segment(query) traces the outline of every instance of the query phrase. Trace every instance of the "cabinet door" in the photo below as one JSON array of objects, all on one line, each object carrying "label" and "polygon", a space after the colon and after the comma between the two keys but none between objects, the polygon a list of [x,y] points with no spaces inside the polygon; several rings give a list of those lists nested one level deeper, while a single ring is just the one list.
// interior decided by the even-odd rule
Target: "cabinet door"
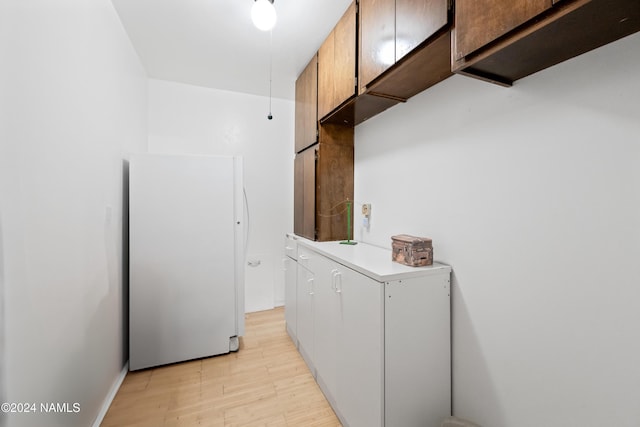
[{"label": "cabinet door", "polygon": [[360,46],[359,93],[363,93],[368,85],[390,67],[443,28],[449,24],[448,11],[448,0],[360,0]]},{"label": "cabinet door", "polygon": [[285,255],[283,259],[283,264],[285,280],[285,319],[287,331],[296,346],[297,344],[297,265],[296,261]]},{"label": "cabinet door", "polygon": [[350,98],[355,95],[356,57],[356,6],[353,2],[321,46],[318,52],[318,118],[322,118]]},{"label": "cabinet door", "polygon": [[[338,410],[350,427],[380,427],[383,423],[383,351],[384,345],[383,334],[384,330],[383,317],[383,285],[349,268],[341,267],[335,275],[335,291],[339,298],[340,310],[339,317],[340,323],[337,360],[338,395],[335,397],[338,402]],[[399,426],[402,424],[388,424],[388,426]]]},{"label": "cabinet door", "polygon": [[355,87],[356,69],[356,6],[354,1],[337,24],[334,30],[334,70],[335,75],[334,84],[333,108],[338,107],[342,103],[355,95],[356,91]]},{"label": "cabinet door", "polygon": [[334,282],[334,276],[338,264],[322,256],[318,255],[311,260],[315,280],[314,285],[314,335],[315,339],[314,346],[314,365],[316,369],[316,378],[318,383],[331,405],[336,405],[337,390],[338,386],[337,381],[337,364],[341,352],[338,337],[340,327],[339,296],[335,291]]},{"label": "cabinet door", "polygon": [[317,97],[318,89],[317,85],[318,81],[317,68],[317,55],[314,56],[296,81],[295,96],[295,151],[299,152],[312,145],[317,141]]},{"label": "cabinet door", "polygon": [[302,150],[306,145],[305,141],[307,132],[305,128],[306,124],[306,120],[305,118],[307,113],[306,108],[307,85],[308,75],[307,68],[298,76],[295,85],[295,151],[296,153]]},{"label": "cabinet door", "polygon": [[395,63],[395,0],[360,0],[359,7],[360,33],[359,93],[363,93],[366,86],[388,68]]},{"label": "cabinet door", "polygon": [[455,15],[456,27],[455,58],[460,59],[491,42],[538,15],[544,11],[552,7],[552,0],[456,0],[456,10]]},{"label": "cabinet door", "polygon": [[316,239],[316,218],[315,214],[316,210],[316,157],[317,147],[311,147],[296,155],[294,163],[294,231],[297,235],[305,237],[312,240]]},{"label": "cabinet door", "polygon": [[439,30],[448,24],[448,0],[396,0],[396,34],[395,61],[398,61],[413,49],[433,35]]},{"label": "cabinet door", "polygon": [[313,360],[314,348],[313,302],[314,292],[314,275],[307,269],[298,263],[297,268],[297,328],[298,348],[303,358],[314,376],[315,372]]},{"label": "cabinet door", "polygon": [[335,49],[335,31],[332,31],[322,44],[318,52],[318,117],[322,118],[334,108],[334,97],[335,65],[334,63],[335,57],[334,53]]}]

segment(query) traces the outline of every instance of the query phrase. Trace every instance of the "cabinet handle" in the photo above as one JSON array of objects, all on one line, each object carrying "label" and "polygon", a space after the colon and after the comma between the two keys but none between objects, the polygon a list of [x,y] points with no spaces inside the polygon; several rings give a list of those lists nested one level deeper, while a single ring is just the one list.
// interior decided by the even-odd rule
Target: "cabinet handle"
[{"label": "cabinet handle", "polygon": [[[334,289],[336,293],[342,293],[342,276],[341,272],[337,271],[336,272],[334,276],[335,285]],[[340,285],[338,288],[338,276],[340,279]]]},{"label": "cabinet handle", "polygon": [[285,250],[293,250],[293,248],[289,246],[285,246]]},{"label": "cabinet handle", "polygon": [[308,279],[308,283],[310,283],[310,290],[308,294],[312,296],[314,295],[314,280],[315,279],[312,278]]},{"label": "cabinet handle", "polygon": [[311,259],[307,256],[302,254],[300,256],[299,254],[299,259],[305,261]]},{"label": "cabinet handle", "polygon": [[336,288],[336,282],[335,277],[336,279],[336,274],[338,273],[338,269],[334,269],[332,270],[331,271],[331,287],[335,292]]}]

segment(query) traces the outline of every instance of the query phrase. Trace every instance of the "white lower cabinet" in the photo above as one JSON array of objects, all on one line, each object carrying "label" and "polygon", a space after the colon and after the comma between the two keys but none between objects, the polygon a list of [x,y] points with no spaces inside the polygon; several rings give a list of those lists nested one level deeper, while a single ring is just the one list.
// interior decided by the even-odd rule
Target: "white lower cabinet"
[{"label": "white lower cabinet", "polygon": [[429,269],[405,269],[395,265],[390,266],[392,274],[384,275],[373,271],[369,276],[365,267],[348,259],[341,262],[338,256],[329,257],[313,249],[310,245],[319,245],[326,251],[327,243],[320,244],[312,242],[308,247],[298,245],[297,322],[297,335],[300,351],[325,395],[345,427],[438,427],[444,418],[450,415],[450,305],[449,300],[450,268],[445,266]]},{"label": "white lower cabinet", "polygon": [[384,345],[383,336],[383,289],[382,284],[344,267],[340,267],[336,276],[337,286],[342,291],[338,294],[341,304],[340,346],[337,353],[338,361],[338,389],[336,395],[338,411],[346,425],[353,427],[362,426],[383,426]]},{"label": "white lower cabinet", "polygon": [[443,419],[451,414],[450,290],[450,273],[444,275],[435,275],[424,278],[415,278],[386,282],[385,287],[385,322],[384,326],[385,352],[385,418],[387,427],[400,426],[440,427]]},{"label": "white lower cabinet", "polygon": [[315,277],[314,312],[314,325],[315,337],[313,362],[316,372],[316,380],[336,412],[345,425],[369,427],[382,426],[383,349],[382,320],[383,285],[324,257],[317,256],[309,263]]}]

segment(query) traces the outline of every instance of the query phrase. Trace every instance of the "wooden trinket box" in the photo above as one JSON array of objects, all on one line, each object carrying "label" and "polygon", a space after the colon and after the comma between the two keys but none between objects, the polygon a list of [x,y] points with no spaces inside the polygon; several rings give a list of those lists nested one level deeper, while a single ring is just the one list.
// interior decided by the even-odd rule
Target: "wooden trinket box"
[{"label": "wooden trinket box", "polygon": [[392,260],[399,263],[410,266],[425,266],[432,265],[433,261],[433,256],[432,239],[402,234],[391,237],[392,241]]}]

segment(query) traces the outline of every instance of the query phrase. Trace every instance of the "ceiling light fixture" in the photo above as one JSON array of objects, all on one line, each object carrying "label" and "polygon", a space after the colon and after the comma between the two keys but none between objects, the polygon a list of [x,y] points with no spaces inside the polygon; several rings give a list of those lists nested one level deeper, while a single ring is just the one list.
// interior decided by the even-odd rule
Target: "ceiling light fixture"
[{"label": "ceiling light fixture", "polygon": [[274,0],[255,0],[251,12],[252,21],[257,28],[263,31],[269,31],[274,27],[277,19],[276,12],[273,4]]}]

